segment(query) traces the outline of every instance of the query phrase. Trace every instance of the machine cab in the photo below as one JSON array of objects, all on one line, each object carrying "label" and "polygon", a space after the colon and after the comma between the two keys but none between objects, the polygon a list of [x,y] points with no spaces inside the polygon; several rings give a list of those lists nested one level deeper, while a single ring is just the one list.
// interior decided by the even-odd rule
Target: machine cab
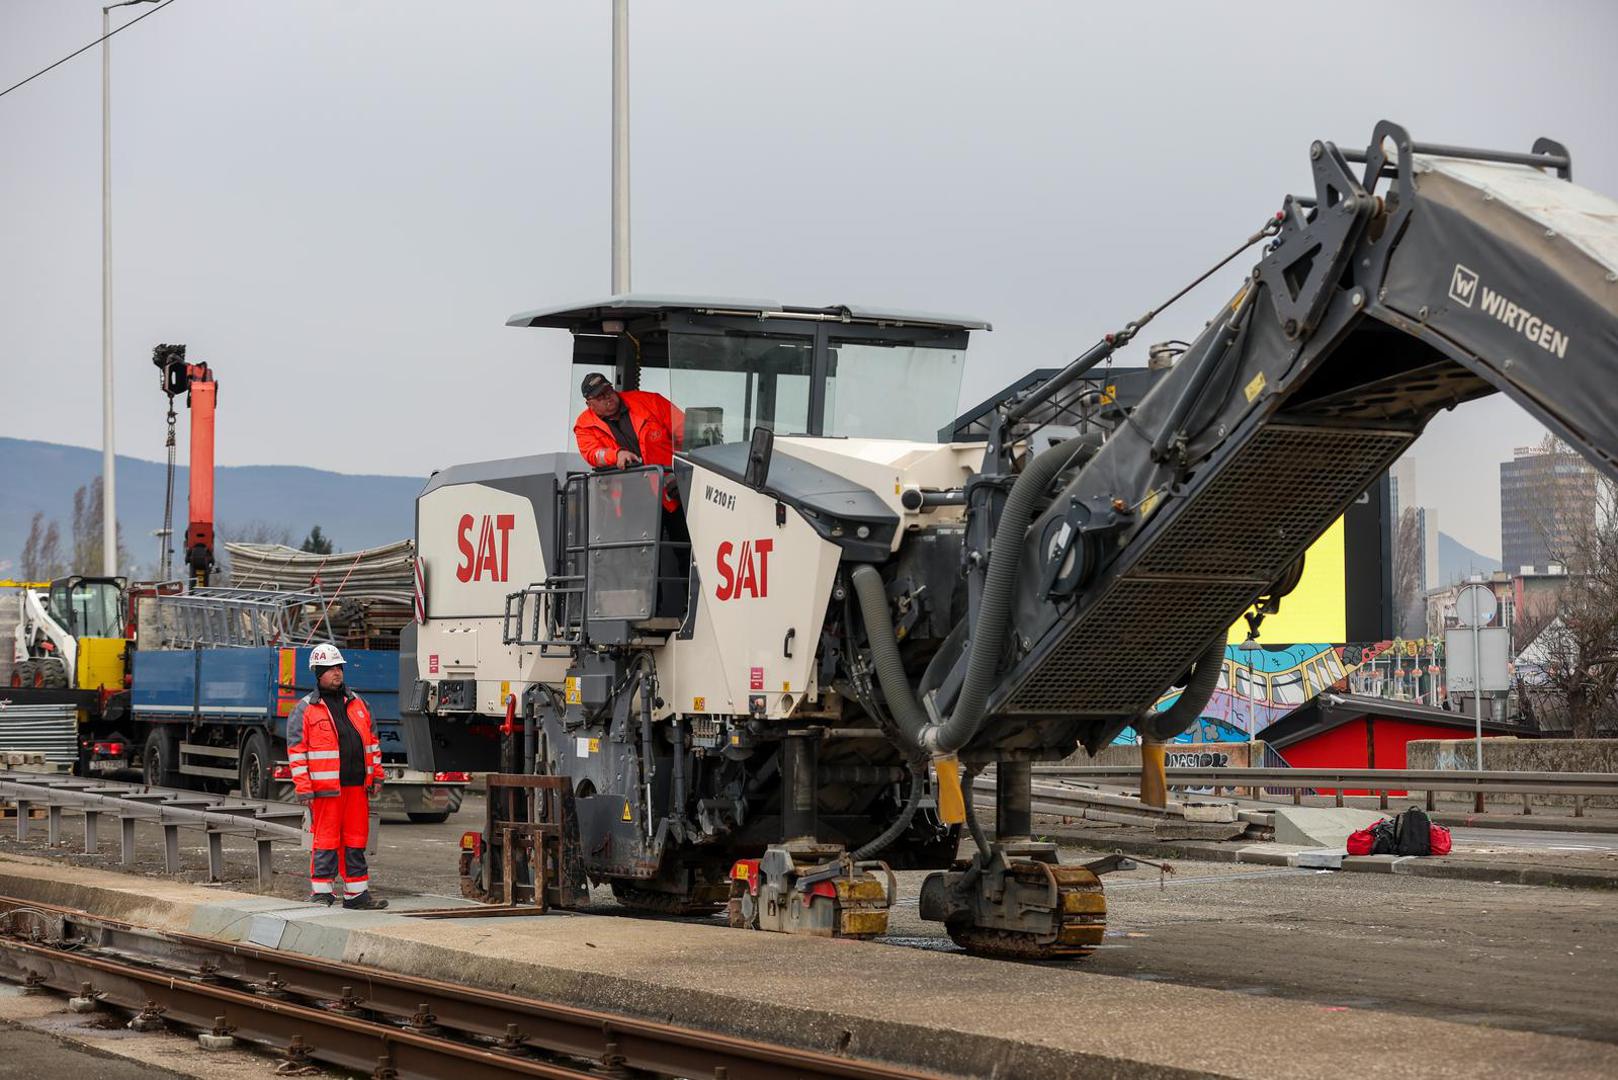
[{"label": "machine cab", "polygon": [[[668,398],[684,421],[673,435],[677,454],[717,445],[748,443],[759,428],[780,436],[864,438],[936,443],[956,412],[969,331],[989,329],[983,320],[852,307],[808,308],[760,301],[624,295],[588,304],[520,313],[508,325],[567,329],[572,335],[572,386],[590,372],[604,373],[618,388],[654,391]],[[661,514],[659,468],[576,473],[558,487],[556,566],[544,588],[548,625],[524,635],[516,626],[542,610],[517,593],[508,598],[506,641],[574,646],[585,640],[609,644],[681,629],[690,610],[689,540],[680,513]]]},{"label": "machine cab", "polygon": [[757,426],[781,435],[865,437],[933,442],[956,412],[969,331],[990,328],[983,320],[847,306],[812,308],[752,300],[667,297],[630,294],[586,304],[513,315],[507,325],[566,328],[573,336],[573,386],[591,371],[603,372],[620,388],[660,392],[685,414],[682,449],[747,441]]}]

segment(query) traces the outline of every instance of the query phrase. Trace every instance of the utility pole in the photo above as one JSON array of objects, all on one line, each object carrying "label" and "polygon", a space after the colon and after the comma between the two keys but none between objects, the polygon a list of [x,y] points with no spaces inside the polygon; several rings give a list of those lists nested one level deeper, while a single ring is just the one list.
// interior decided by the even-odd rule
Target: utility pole
[{"label": "utility pole", "polygon": [[612,30],[612,253],[611,288],[614,295],[630,292],[629,99],[628,52],[628,0],[614,0]]},{"label": "utility pole", "polygon": [[[114,383],[112,353],[111,195],[110,70],[110,11],[114,8],[155,0],[124,0],[103,6],[102,65],[102,372],[103,394],[103,502],[102,575],[110,577],[117,574],[117,532],[114,419]],[[90,568],[74,568],[81,573]]]}]

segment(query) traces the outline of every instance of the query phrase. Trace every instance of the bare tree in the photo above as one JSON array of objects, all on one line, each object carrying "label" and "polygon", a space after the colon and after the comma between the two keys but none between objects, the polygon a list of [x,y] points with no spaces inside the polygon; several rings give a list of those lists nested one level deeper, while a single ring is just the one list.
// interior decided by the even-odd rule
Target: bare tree
[{"label": "bare tree", "polygon": [[1555,522],[1545,533],[1549,556],[1566,567],[1567,581],[1551,600],[1521,614],[1530,622],[1521,638],[1528,642],[1519,666],[1533,669],[1525,678],[1533,684],[1528,696],[1539,696],[1535,713],[1564,712],[1574,738],[1591,738],[1612,720],[1618,684],[1618,486],[1603,476],[1594,482],[1593,505],[1556,506],[1554,502],[1583,494],[1555,485],[1544,493],[1548,522]]},{"label": "bare tree", "polygon": [[[71,534],[72,540],[72,569],[75,573],[93,575],[100,574],[102,567],[103,533],[103,500],[102,479],[98,476],[87,486],[81,486],[74,492]],[[121,571],[129,566],[130,561],[119,524],[116,530],[116,553],[115,564]]]},{"label": "bare tree", "polygon": [[1425,602],[1422,578],[1424,556],[1423,539],[1418,509],[1406,506],[1401,512],[1393,549],[1393,592],[1395,632],[1402,637],[1423,637],[1426,631]]},{"label": "bare tree", "polygon": [[60,530],[55,520],[46,524],[43,512],[36,512],[31,520],[29,532],[19,560],[21,577],[26,581],[45,582],[62,576],[65,572],[60,549]]}]

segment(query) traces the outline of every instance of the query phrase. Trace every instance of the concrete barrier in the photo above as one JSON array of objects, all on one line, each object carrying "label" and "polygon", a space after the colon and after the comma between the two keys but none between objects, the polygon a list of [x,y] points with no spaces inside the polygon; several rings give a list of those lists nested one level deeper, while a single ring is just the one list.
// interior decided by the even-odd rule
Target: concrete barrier
[{"label": "concrete barrier", "polygon": [[[1618,773],[1618,740],[1520,739],[1513,737],[1492,737],[1485,740],[1483,768],[1490,770],[1521,772],[1583,772]],[[1477,768],[1474,740],[1470,739],[1451,740],[1416,740],[1407,744],[1407,767],[1414,770],[1471,770]],[[1572,806],[1576,797],[1568,795],[1526,795],[1531,806]],[[1618,797],[1586,796],[1582,800],[1587,807],[1618,808]],[[1459,792],[1439,792],[1436,799],[1442,803],[1471,802],[1473,796]],[[1502,796],[1491,796],[1493,802]]]},{"label": "concrete barrier", "polygon": [[[1170,768],[1198,767],[1203,768],[1239,768],[1264,764],[1265,744],[1261,741],[1251,744],[1244,742],[1196,743],[1171,743],[1166,745],[1166,766]],[[1109,745],[1093,755],[1080,750],[1063,760],[1060,764],[1078,766],[1137,767],[1140,762],[1140,747],[1132,745]]]}]

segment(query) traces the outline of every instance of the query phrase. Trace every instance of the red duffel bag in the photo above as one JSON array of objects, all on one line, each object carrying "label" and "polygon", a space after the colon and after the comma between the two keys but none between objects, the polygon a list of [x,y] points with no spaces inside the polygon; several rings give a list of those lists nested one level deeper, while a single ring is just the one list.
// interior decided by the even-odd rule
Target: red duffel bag
[{"label": "red duffel bag", "polygon": [[1429,827],[1430,833],[1430,846],[1432,855],[1446,855],[1452,852],[1452,840],[1450,830],[1443,826],[1432,823]]},{"label": "red duffel bag", "polygon": [[1371,827],[1349,834],[1346,843],[1347,854],[1353,856],[1360,856],[1372,854],[1376,842]]}]

